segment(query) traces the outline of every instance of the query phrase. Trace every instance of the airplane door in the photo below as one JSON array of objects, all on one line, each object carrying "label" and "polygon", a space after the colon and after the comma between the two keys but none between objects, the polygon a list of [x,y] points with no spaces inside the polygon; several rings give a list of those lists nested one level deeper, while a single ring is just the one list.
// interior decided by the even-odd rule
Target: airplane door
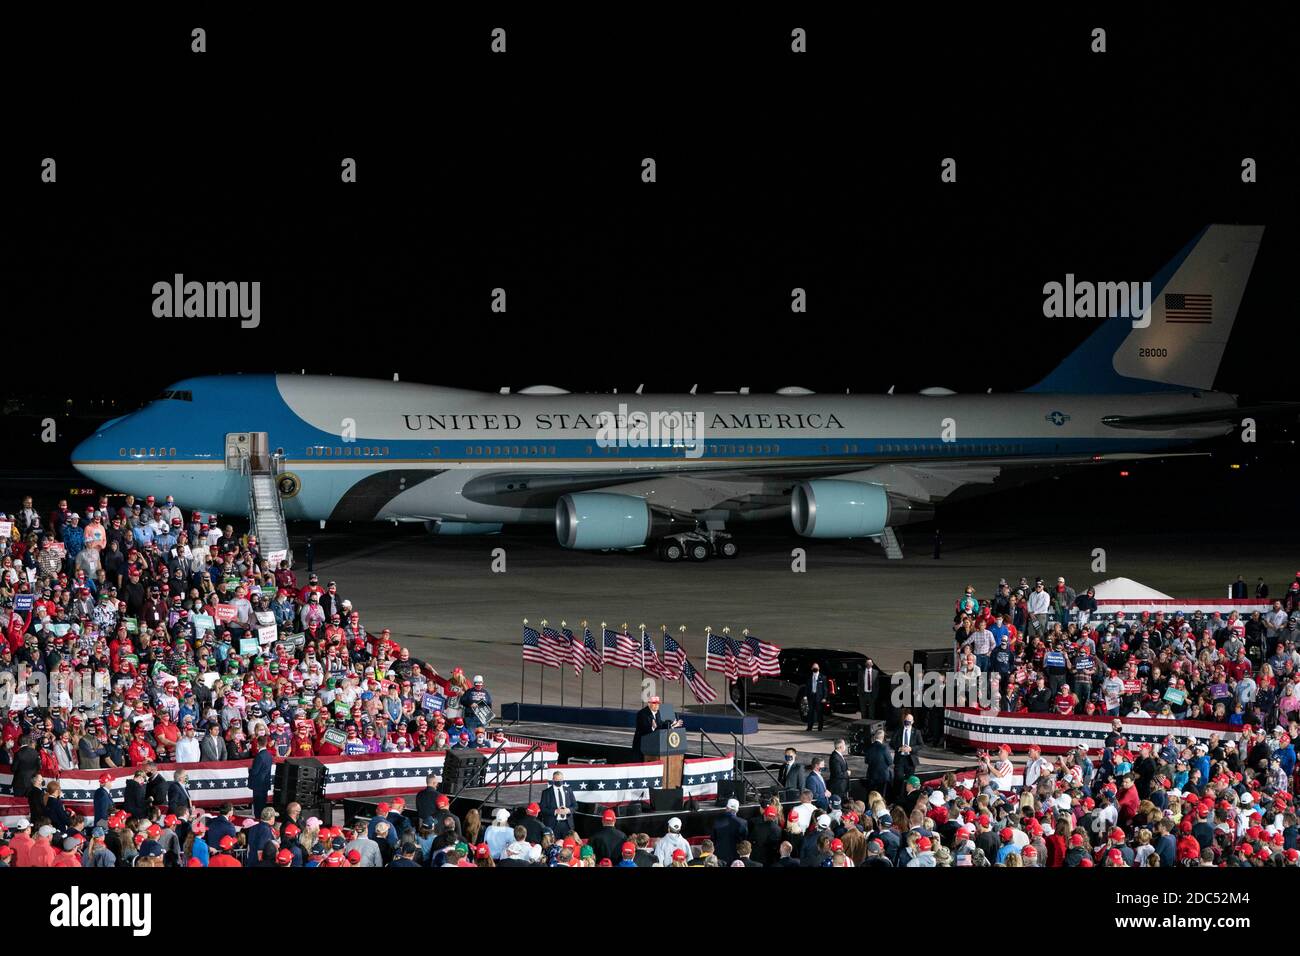
[{"label": "airplane door", "polygon": [[226,437],[225,446],[226,450],[225,455],[226,466],[227,470],[240,470],[242,458],[249,457],[251,453],[251,438],[250,433],[229,433]]},{"label": "airplane door", "polygon": [[242,458],[248,457],[251,468],[255,471],[266,471],[270,467],[269,444],[267,432],[243,432],[241,433],[227,433],[225,443],[225,461],[227,470],[240,470]]}]

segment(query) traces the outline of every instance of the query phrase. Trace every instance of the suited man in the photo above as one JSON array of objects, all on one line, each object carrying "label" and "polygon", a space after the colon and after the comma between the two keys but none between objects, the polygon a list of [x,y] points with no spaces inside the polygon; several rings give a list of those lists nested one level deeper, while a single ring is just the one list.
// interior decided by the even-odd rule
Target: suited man
[{"label": "suited man", "polygon": [[536,801],[527,805],[524,816],[518,820],[517,824],[525,829],[527,841],[532,844],[541,844],[543,836],[544,826],[539,817],[541,807]]},{"label": "suited man", "polygon": [[555,771],[552,778],[552,784],[545,789],[540,798],[540,820],[553,831],[557,840],[562,840],[573,831],[572,820],[572,812],[575,806],[572,788],[565,782],[561,771]]},{"label": "suited man", "polygon": [[267,805],[267,794],[272,785],[273,765],[273,753],[270,749],[268,738],[264,735],[258,737],[256,744],[257,748],[250,767],[248,778],[252,793],[253,816],[260,817],[262,808]]},{"label": "suited man", "polygon": [[829,780],[827,785],[830,792],[844,799],[848,798],[850,771],[847,760],[847,747],[845,739],[841,738],[836,741],[829,759]]},{"label": "suited man", "polygon": [[878,667],[872,658],[868,657],[865,662],[863,671],[860,681],[860,695],[862,699],[861,715],[862,719],[877,719],[883,709],[882,703],[885,698],[884,690],[887,684],[887,678],[883,671]]},{"label": "suited man", "polygon": [[221,728],[215,720],[209,727],[207,733],[200,743],[200,759],[205,762],[224,761],[227,753],[225,741],[220,732]]},{"label": "suited man", "polygon": [[645,759],[640,747],[642,738],[659,730],[682,726],[682,720],[667,721],[659,715],[660,705],[660,698],[652,695],[646,706],[637,713],[632,748],[633,763]]},{"label": "suited man", "polygon": [[907,712],[901,725],[895,732],[893,737],[894,761],[894,779],[896,784],[915,774],[919,762],[916,752],[923,742],[919,729],[915,727],[912,712]]},{"label": "suited man", "polygon": [[892,757],[888,747],[884,742],[885,734],[884,729],[878,728],[873,733],[872,740],[865,753],[867,791],[876,791],[883,797],[889,793],[890,770],[892,763]]},{"label": "suited man", "polygon": [[204,838],[209,847],[213,849],[219,849],[222,838],[226,836],[237,838],[238,830],[229,818],[233,811],[233,805],[227,801],[221,806],[219,815],[213,818],[208,822]]},{"label": "suited man", "polygon": [[778,771],[778,779],[783,789],[783,800],[788,801],[798,800],[800,792],[804,789],[804,783],[807,773],[805,766],[797,760],[797,753],[794,748],[786,748],[784,755],[784,760],[782,766]]},{"label": "suited man", "polygon": [[166,808],[168,804],[169,794],[169,781],[158,771],[156,766],[148,763],[145,768],[148,776],[147,791],[150,807]]},{"label": "suited man", "polygon": [[809,707],[806,731],[812,731],[814,719],[817,723],[817,728],[820,732],[824,727],[824,707],[827,697],[827,681],[821,674],[819,664],[815,661],[811,667],[810,675],[803,688],[803,693],[806,695]]},{"label": "suited man", "polygon": [[822,758],[816,756],[812,761],[805,783],[805,787],[812,795],[812,802],[823,811],[829,812],[828,789],[822,776],[823,762]]},{"label": "suited man", "polygon": [[437,788],[441,782],[441,777],[436,774],[431,774],[426,777],[426,787],[417,794],[416,801],[417,815],[421,821],[432,820],[437,812],[437,799],[440,794]]},{"label": "suited man", "polygon": [[192,805],[188,790],[188,770],[178,770],[169,786],[167,804],[169,814],[180,816],[185,810],[190,809]]},{"label": "suited man", "polygon": [[149,807],[147,789],[147,777],[145,769],[137,769],[125,785],[123,807],[130,817],[140,819],[147,818]]},{"label": "suited man", "polygon": [[727,801],[725,814],[716,819],[713,826],[712,838],[715,846],[715,854],[720,860],[728,865],[737,858],[737,844],[748,837],[748,824],[738,816],[740,805],[738,799],[732,798]]},{"label": "suited man", "polygon": [[752,858],[752,844],[746,840],[742,840],[737,847],[737,857],[745,867],[761,868],[763,864],[757,861]]},{"label": "suited man", "polygon": [[40,756],[36,748],[34,736],[24,737],[21,745],[14,755],[11,769],[13,774],[12,787],[12,792],[15,797],[21,798],[26,797],[32,788],[34,780],[40,771]]},{"label": "suited man", "polygon": [[112,774],[102,774],[99,779],[100,787],[95,791],[93,801],[93,811],[95,821],[106,820],[112,815],[114,807],[114,800],[110,789],[113,779]]}]

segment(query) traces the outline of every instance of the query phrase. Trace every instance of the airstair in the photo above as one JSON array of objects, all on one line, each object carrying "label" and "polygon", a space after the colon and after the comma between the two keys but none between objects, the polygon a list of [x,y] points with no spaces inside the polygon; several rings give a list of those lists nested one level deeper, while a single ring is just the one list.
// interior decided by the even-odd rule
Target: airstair
[{"label": "airstair", "polygon": [[245,455],[240,458],[242,473],[248,478],[250,533],[256,537],[261,556],[269,558],[276,551],[283,551],[292,565],[288,531],[283,511],[279,486],[280,477],[283,471],[283,459],[280,455],[253,457]]}]

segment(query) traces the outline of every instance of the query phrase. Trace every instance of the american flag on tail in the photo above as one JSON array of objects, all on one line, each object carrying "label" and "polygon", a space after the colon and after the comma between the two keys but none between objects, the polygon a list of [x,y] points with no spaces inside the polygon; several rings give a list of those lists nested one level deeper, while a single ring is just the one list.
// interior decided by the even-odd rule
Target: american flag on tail
[{"label": "american flag on tail", "polygon": [[641,630],[641,652],[640,667],[644,673],[658,677],[665,677],[665,672],[654,645],[652,638],[648,632]]},{"label": "american flag on tail", "polygon": [[595,673],[601,672],[603,668],[603,659],[594,637],[589,628],[584,628],[584,635],[582,645],[582,651],[587,663]]},{"label": "american flag on tail", "polygon": [[717,699],[717,694],[704,677],[694,667],[688,660],[683,660],[682,674],[697,701],[703,703],[711,703]]},{"label": "american flag on tail", "polygon": [[731,641],[727,636],[709,633],[707,641],[706,652],[706,671],[716,671],[724,674],[727,680],[732,681],[736,680],[739,673],[738,665]]},{"label": "american flag on tail", "polygon": [[670,634],[665,633],[664,640],[663,662],[666,679],[675,681],[681,678],[686,660],[686,655],[684,650],[674,637]]},{"label": "american flag on tail", "polygon": [[545,666],[552,667],[558,669],[568,656],[568,650],[563,637],[551,627],[544,627],[541,636],[541,643],[545,650],[546,657]]},{"label": "american flag on tail", "polygon": [[583,652],[581,643],[576,638],[572,631],[565,626],[563,633],[566,644],[567,655],[565,660],[571,664],[575,676],[581,675],[585,658]]},{"label": "american flag on tail", "polygon": [[604,658],[607,663],[620,668],[628,668],[634,666],[636,646],[635,641],[627,634],[617,632],[607,628],[604,632]]},{"label": "american flag on tail", "polygon": [[544,666],[558,666],[548,647],[544,644],[538,631],[529,626],[525,625],[523,631],[522,655],[524,660],[528,662],[540,664]]}]

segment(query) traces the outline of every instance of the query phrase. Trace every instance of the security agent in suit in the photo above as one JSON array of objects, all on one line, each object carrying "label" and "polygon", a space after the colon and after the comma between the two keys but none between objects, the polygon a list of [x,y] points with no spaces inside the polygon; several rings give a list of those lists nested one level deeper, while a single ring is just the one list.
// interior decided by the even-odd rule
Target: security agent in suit
[{"label": "security agent in suit", "polygon": [[659,715],[660,698],[652,695],[646,706],[637,713],[632,748],[633,762],[645,760],[641,748],[642,738],[659,730],[682,726],[683,722],[679,719],[669,722]]},{"label": "security agent in suit", "polygon": [[884,742],[885,734],[883,728],[877,728],[873,734],[872,741],[868,746],[864,757],[866,765],[866,787],[869,792],[874,791],[884,796],[888,796],[892,761],[892,756],[888,747]]},{"label": "security agent in suit", "polygon": [[847,760],[847,747],[845,739],[841,738],[835,742],[834,748],[829,758],[829,778],[827,786],[830,792],[844,799],[848,798],[849,788],[849,779],[851,775]]},{"label": "security agent in suit", "polygon": [[914,726],[913,716],[909,711],[904,717],[902,724],[895,732],[893,737],[894,761],[894,781],[898,784],[915,774],[919,761],[917,754],[918,748],[924,744],[919,729]]},{"label": "security agent in suit", "polygon": [[540,798],[540,821],[553,831],[557,840],[562,840],[573,831],[572,814],[576,806],[572,789],[564,780],[562,771],[554,771],[551,784],[544,790]]},{"label": "security agent in suit", "polygon": [[147,789],[147,777],[145,771],[142,767],[134,773],[131,779],[127,781],[124,791],[123,807],[130,817],[138,819],[147,818],[149,807]]},{"label": "security agent in suit", "polygon": [[786,801],[794,801],[799,799],[800,792],[804,789],[804,784],[807,773],[805,766],[797,760],[797,753],[794,748],[787,748],[784,754],[784,761],[778,772],[778,779],[782,787],[782,798]]},{"label": "security agent in suit", "polygon": [[821,674],[819,664],[815,661],[811,667],[811,671],[808,681],[804,683],[803,692],[807,698],[809,707],[806,731],[812,731],[814,719],[820,732],[824,727],[824,712],[827,695],[827,679]]},{"label": "security agent in suit", "polygon": [[859,685],[862,704],[860,716],[864,719],[878,719],[883,709],[883,703],[886,697],[885,690],[889,680],[884,672],[878,667],[872,658],[868,657],[865,662]]},{"label": "security agent in suit", "polygon": [[150,806],[164,809],[168,806],[169,782],[157,769],[155,765],[149,763],[145,768],[148,775],[148,781],[146,787]]},{"label": "security agent in suit", "polygon": [[258,749],[252,760],[248,776],[249,784],[252,791],[252,804],[254,817],[260,817],[261,809],[267,805],[267,793],[271,790],[274,767],[273,753],[270,749],[269,739],[264,735],[257,737],[256,745]]},{"label": "security agent in suit", "polygon": [[812,793],[812,802],[824,812],[829,812],[829,794],[825,782],[821,776],[823,765],[822,757],[815,757],[812,761],[808,775],[805,781],[805,788]]}]

